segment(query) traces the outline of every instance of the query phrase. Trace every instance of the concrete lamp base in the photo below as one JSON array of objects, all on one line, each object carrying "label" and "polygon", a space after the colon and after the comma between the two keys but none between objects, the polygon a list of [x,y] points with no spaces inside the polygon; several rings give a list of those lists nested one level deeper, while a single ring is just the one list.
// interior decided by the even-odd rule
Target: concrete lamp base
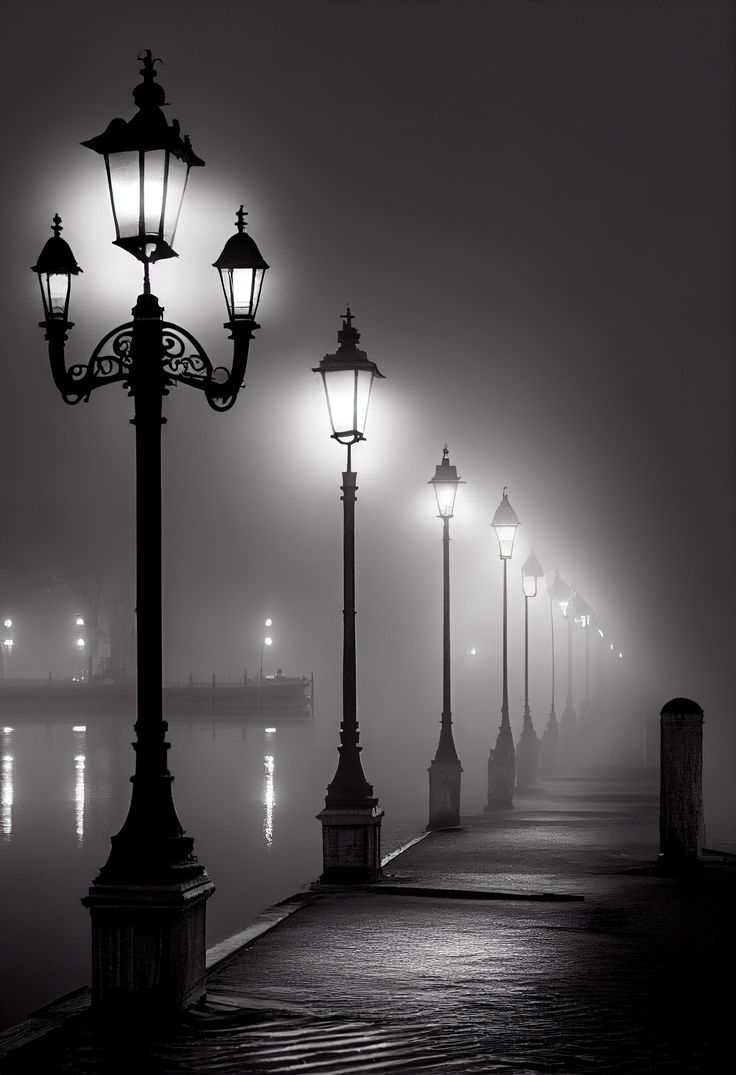
[{"label": "concrete lamp base", "polygon": [[440,760],[434,759],[428,768],[429,780],[429,820],[427,826],[428,830],[460,826],[460,800],[462,767],[459,759],[449,760]]},{"label": "concrete lamp base", "polygon": [[215,888],[203,870],[194,878],[167,884],[114,884],[94,883],[83,903],[90,911],[92,923],[92,1003],[97,1009],[111,1013],[136,1011],[148,1017],[181,1012],[201,999],[205,993],[205,939],[206,901]]},{"label": "concrete lamp base", "polygon": [[322,823],[323,843],[323,872],[320,879],[324,884],[351,884],[372,883],[381,879],[380,829],[383,812],[374,805],[355,807],[326,807],[316,817]]}]

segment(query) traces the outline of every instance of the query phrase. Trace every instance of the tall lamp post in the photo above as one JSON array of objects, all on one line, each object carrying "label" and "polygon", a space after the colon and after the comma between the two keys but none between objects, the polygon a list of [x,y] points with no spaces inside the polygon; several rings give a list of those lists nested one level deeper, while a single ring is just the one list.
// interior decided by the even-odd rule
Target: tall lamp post
[{"label": "tall lamp post", "polygon": [[104,157],[116,231],[115,244],[143,263],[143,290],[133,309],[133,320],[113,329],[98,343],[87,363],[65,364],[65,345],[73,324],[68,318],[71,277],[81,272],[67,243],[60,237],[61,221],[56,215],[52,233],[34,267],[40,282],[51,372],[65,403],[87,402],[95,389],[120,381],[133,398],[136,454],[136,542],[137,706],[135,764],[129,812],[120,831],[112,839],[111,852],[83,901],[92,914],[92,1002],[109,1010],[180,1010],[203,996],[205,965],[205,903],[214,888],[176,814],[167,759],[166,724],[162,715],[161,518],[161,435],[163,398],[177,383],[200,389],[216,412],[232,408],[242,384],[266,264],[245,229],[241,206],[237,233],[228,241],[217,263],[229,315],[226,326],[234,343],[231,369],[214,368],[201,345],[185,329],[162,319],[163,310],[150,288],[150,264],[176,255],[172,245],[190,167],[203,165],[175,120],[170,126],[162,110],[165,99],[149,49],[141,54],[143,80],[132,93],[139,112],[128,122],[115,118],[104,133],[83,144]]},{"label": "tall lamp post", "polygon": [[343,567],[344,604],[343,613],[344,636],[343,651],[343,718],[341,723],[337,770],[327,789],[325,807],[316,818],[322,822],[323,842],[323,869],[321,880],[326,883],[349,884],[375,881],[381,877],[380,829],[383,813],[364,774],[360,757],[356,696],[355,593],[355,530],[356,474],[351,468],[351,450],[353,445],[365,439],[364,432],[373,379],[383,377],[377,367],[358,346],[360,335],[353,323],[349,305],[338,333],[338,351],[325,356],[313,371],[322,375],[334,440],[347,447],[347,469],[343,472],[342,497],[344,508]]},{"label": "tall lamp post", "polygon": [[551,653],[551,706],[546,726],[542,737],[541,748],[541,769],[548,774],[554,773],[557,769],[559,745],[559,726],[555,709],[555,643],[554,620],[554,600],[548,584],[550,623]]},{"label": "tall lamp post", "polygon": [[462,766],[457,754],[452,733],[451,690],[450,627],[449,522],[454,512],[454,505],[459,484],[464,483],[457,475],[457,468],[449,462],[449,450],[445,446],[441,462],[436,467],[434,476],[428,483],[433,485],[437,503],[438,514],[443,523],[443,699],[440,736],[436,754],[429,767],[429,814],[428,829],[459,826],[460,821],[460,798]]},{"label": "tall lamp post", "polygon": [[534,789],[538,786],[540,754],[540,743],[533,726],[529,702],[529,656],[528,635],[529,599],[537,595],[538,579],[544,576],[544,572],[533,551],[531,551],[522,568],[522,586],[524,598],[524,703],[522,732],[516,747],[516,786],[520,789]]},{"label": "tall lamp post", "polygon": [[551,598],[557,603],[567,624],[567,701],[559,724],[560,740],[560,748],[565,763],[571,764],[575,761],[576,743],[577,719],[573,701],[573,618],[570,606],[574,592],[572,585],[564,581],[556,570],[554,579],[549,589]]},{"label": "tall lamp post", "polygon": [[591,726],[590,721],[592,715],[591,710],[590,677],[590,629],[595,616],[594,609],[577,591],[572,598],[572,612],[574,623],[581,627],[584,632],[585,642],[585,681],[584,697],[580,706],[578,729],[581,750],[585,755],[589,755]]},{"label": "tall lamp post", "polygon": [[512,557],[515,534],[520,521],[508,500],[506,487],[504,487],[502,499],[494,515],[492,525],[496,532],[499,545],[499,554],[503,564],[502,676],[503,675],[501,723],[494,748],[490,752],[488,764],[488,796],[487,811],[512,807],[516,770],[515,751],[509,718],[507,640],[507,562]]}]

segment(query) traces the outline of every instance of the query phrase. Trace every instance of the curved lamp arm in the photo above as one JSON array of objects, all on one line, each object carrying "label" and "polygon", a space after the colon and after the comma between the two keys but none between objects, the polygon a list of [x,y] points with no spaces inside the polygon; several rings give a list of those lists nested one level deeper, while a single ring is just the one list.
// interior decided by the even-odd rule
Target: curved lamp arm
[{"label": "curved lamp arm", "polygon": [[[213,409],[224,412],[233,406],[243,383],[250,341],[257,326],[254,321],[237,320],[226,325],[234,342],[231,368],[213,366],[205,350],[191,333],[177,325],[151,316],[153,310],[161,310],[155,297],[148,295],[134,310],[134,320],[112,330],[96,346],[87,364],[77,363],[66,366],[65,346],[74,323],[57,319],[40,322],[46,333],[52,377],[64,401],[71,405],[88,400],[95,389],[114,382],[122,382],[133,396],[143,374],[149,384],[151,375],[157,380],[162,395],[166,394],[169,387],[179,383],[200,389]],[[142,365],[159,361],[159,376],[137,368],[136,355]]]}]

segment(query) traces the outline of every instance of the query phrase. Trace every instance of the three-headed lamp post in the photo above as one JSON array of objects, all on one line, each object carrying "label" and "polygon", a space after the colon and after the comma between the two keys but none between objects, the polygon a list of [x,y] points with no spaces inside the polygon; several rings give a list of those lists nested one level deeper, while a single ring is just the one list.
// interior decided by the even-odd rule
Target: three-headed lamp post
[{"label": "three-headed lamp post", "polygon": [[452,729],[451,698],[450,615],[449,539],[449,520],[453,517],[455,500],[459,484],[464,483],[458,476],[456,466],[450,464],[448,447],[444,447],[441,461],[436,467],[435,473],[429,483],[433,485],[437,503],[438,514],[443,522],[443,695],[440,736],[436,754],[429,767],[429,814],[428,829],[459,826],[460,821],[460,796],[462,767],[456,751]]},{"label": "three-headed lamp post", "polygon": [[494,515],[492,525],[497,535],[500,557],[503,563],[502,673],[503,680],[502,695],[501,722],[494,749],[490,753],[488,764],[488,794],[487,811],[512,807],[516,773],[515,751],[509,718],[508,685],[507,608],[507,564],[512,555],[516,531],[520,521],[508,500],[507,491],[504,486],[502,499]]},{"label": "three-headed lamp post", "polygon": [[539,778],[540,744],[534,728],[529,703],[529,654],[528,635],[529,599],[537,596],[538,586],[538,579],[544,575],[543,569],[532,550],[522,567],[522,587],[524,598],[524,703],[522,731],[516,749],[516,786],[521,789],[532,789],[537,787]]},{"label": "three-headed lamp post", "polygon": [[380,829],[383,814],[363,771],[360,754],[356,691],[355,592],[355,530],[356,474],[351,467],[351,446],[365,439],[364,432],[373,380],[383,377],[376,366],[358,346],[360,334],[352,323],[353,318],[349,306],[338,332],[338,352],[326,355],[313,371],[322,376],[332,430],[331,437],[347,448],[347,469],[343,472],[342,493],[344,522],[343,545],[343,578],[344,596],[343,619],[343,712],[337,770],[327,789],[324,809],[316,817],[322,822],[323,842],[323,871],[321,877],[323,883],[352,884],[376,881],[381,877]]},{"label": "three-headed lamp post", "polygon": [[161,450],[162,402],[172,387],[181,384],[201,390],[212,409],[224,412],[234,405],[242,384],[266,265],[244,228],[242,206],[237,229],[217,263],[225,294],[233,356],[230,369],[214,367],[203,348],[187,330],[163,319],[163,310],[150,288],[150,264],[177,255],[172,247],[189,170],[202,164],[175,120],[170,126],[162,110],[165,99],[149,49],[141,55],[143,80],[132,93],[139,112],[129,121],[114,119],[104,133],[83,144],[104,157],[116,235],[114,243],[143,264],[143,290],[134,307],[132,320],[112,330],[98,343],[88,361],[66,365],[65,348],[73,324],[69,319],[71,278],[81,272],[67,243],[60,237],[61,221],[56,215],[52,234],[34,267],[40,283],[51,373],[66,404],[88,401],[94,390],[118,381],[133,399],[136,455],[136,580],[137,698],[135,763],[129,812],[120,831],[113,837],[110,854],[83,901],[92,914],[92,1002],[108,1011],[179,1011],[203,996],[205,983],[205,905],[214,888],[176,814],[167,759],[166,724],[162,715]]}]

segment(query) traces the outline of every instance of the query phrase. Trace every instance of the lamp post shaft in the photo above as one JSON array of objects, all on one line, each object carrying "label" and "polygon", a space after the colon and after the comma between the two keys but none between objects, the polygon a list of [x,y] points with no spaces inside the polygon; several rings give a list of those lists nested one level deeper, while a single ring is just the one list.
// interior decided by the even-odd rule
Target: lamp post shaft
[{"label": "lamp post shaft", "polygon": [[550,596],[550,619],[551,641],[551,714],[555,714],[555,649],[554,626],[553,601]]},{"label": "lamp post shaft", "polygon": [[488,765],[488,801],[486,810],[512,807],[516,777],[516,755],[510,723],[508,693],[507,600],[507,560],[502,556],[503,568],[502,656],[502,672],[503,682],[502,693],[501,722],[495,745],[490,754]]},{"label": "lamp post shaft", "polygon": [[344,524],[343,545],[343,717],[340,727],[337,770],[327,789],[324,808],[318,816],[323,828],[323,882],[344,884],[371,882],[380,879],[380,826],[383,812],[378,809],[372,785],[366,780],[361,763],[356,698],[355,589],[355,529],[356,475],[350,466],[350,453],[348,449],[348,464],[343,476],[342,492]]},{"label": "lamp post shaft", "polygon": [[524,602],[525,600],[524,609],[524,709],[525,717],[529,712],[528,672],[529,667],[528,630],[528,597],[525,593]]},{"label": "lamp post shaft", "polygon": [[450,631],[450,607],[449,534],[449,518],[443,516],[443,696],[442,727],[443,731],[451,729],[451,654]]},{"label": "lamp post shaft", "polygon": [[549,774],[555,771],[557,767],[559,739],[559,727],[555,710],[555,646],[553,600],[550,595],[550,629],[551,651],[551,705],[548,720],[542,737],[541,748],[541,761],[543,770]]},{"label": "lamp post shaft", "polygon": [[348,456],[348,470],[343,472],[342,497],[344,509],[343,558],[343,591],[344,597],[343,620],[343,719],[341,733],[342,746],[358,747],[356,688],[357,669],[356,671],[355,608],[355,533],[356,473],[350,469],[350,462]]},{"label": "lamp post shaft", "polygon": [[503,682],[502,705],[502,723],[508,723],[509,719],[508,686],[508,667],[507,612],[507,561],[504,557],[503,562],[503,616],[502,639]]},{"label": "lamp post shaft", "polygon": [[573,705],[573,678],[572,674],[573,660],[573,625],[571,613],[568,611],[567,622],[568,638],[567,661],[567,708],[571,709]]},{"label": "lamp post shaft", "polygon": [[429,814],[428,829],[455,827],[460,825],[460,798],[462,766],[457,754],[452,731],[451,686],[450,605],[449,536],[449,516],[443,516],[443,653],[441,730],[436,754],[429,768]]}]

